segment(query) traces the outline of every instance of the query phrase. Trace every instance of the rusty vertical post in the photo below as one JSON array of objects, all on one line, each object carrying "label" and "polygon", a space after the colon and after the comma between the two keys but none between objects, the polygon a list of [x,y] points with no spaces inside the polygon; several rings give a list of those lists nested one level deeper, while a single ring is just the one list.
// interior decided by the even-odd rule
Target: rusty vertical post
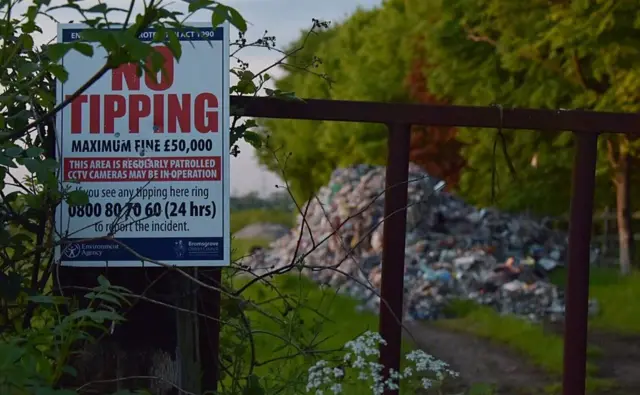
[{"label": "rusty vertical post", "polygon": [[[381,299],[379,323],[380,333],[387,344],[380,347],[380,362],[385,368],[385,374],[391,369],[399,372],[401,353],[404,271],[406,227],[406,217],[408,172],[410,137],[410,125],[404,124],[391,124],[389,128],[384,209],[383,237]],[[397,394],[397,391],[388,390],[385,394]]]},{"label": "rusty vertical post", "polygon": [[595,170],[597,154],[597,135],[589,133],[574,133],[576,144],[576,149],[574,162],[569,233],[568,270],[566,289],[566,306],[564,340],[564,356],[563,395],[583,395],[585,391],[588,311],[590,249],[595,180]]}]

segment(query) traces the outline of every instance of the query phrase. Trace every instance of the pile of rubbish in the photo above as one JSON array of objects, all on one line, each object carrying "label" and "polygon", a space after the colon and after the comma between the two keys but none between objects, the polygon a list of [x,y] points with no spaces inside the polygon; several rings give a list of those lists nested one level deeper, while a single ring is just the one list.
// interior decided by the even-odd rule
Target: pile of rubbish
[{"label": "pile of rubbish", "polygon": [[[545,319],[556,320],[564,315],[563,293],[548,280],[548,272],[564,264],[567,247],[567,235],[550,229],[547,222],[524,215],[506,214],[494,209],[477,209],[450,193],[437,191],[442,183],[426,174],[420,167],[410,164],[409,175],[405,262],[405,316],[414,319],[439,319],[445,314],[447,305],[453,300],[470,300],[493,307],[502,313],[523,316],[534,320]],[[287,235],[273,242],[268,250],[262,251],[243,263],[257,271],[278,269],[292,264],[304,265],[303,272],[317,282],[328,285],[362,301],[362,307],[377,310],[380,302],[376,290],[380,287],[385,179],[385,167],[359,165],[335,170],[328,185],[322,188],[308,207],[306,215],[298,217],[298,225]]]}]

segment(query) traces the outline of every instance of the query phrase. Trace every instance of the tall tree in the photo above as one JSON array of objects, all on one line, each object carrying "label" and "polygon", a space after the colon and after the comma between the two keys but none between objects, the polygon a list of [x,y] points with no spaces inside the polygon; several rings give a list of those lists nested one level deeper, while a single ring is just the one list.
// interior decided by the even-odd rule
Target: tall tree
[{"label": "tall tree", "polygon": [[[276,82],[276,87],[284,91],[295,91],[298,97],[393,102],[435,101],[424,89],[424,83],[416,84],[411,79],[412,64],[420,61],[412,59],[417,37],[409,36],[404,0],[392,0],[373,10],[358,10],[344,22],[321,34],[310,37],[304,35],[289,48],[303,48],[282,67],[287,74]],[[387,129],[382,125],[279,120],[264,122],[270,136],[268,148],[259,153],[259,160],[272,170],[279,171],[283,168],[297,198],[304,201],[329,179],[331,172],[337,167],[361,163],[385,164]],[[429,134],[422,128],[414,128],[411,157],[435,176],[447,178],[450,183],[456,183],[457,175],[450,177],[451,169],[459,170],[461,157],[447,155],[457,144],[453,139],[453,131],[446,128],[429,128]],[[316,75],[298,70],[317,62]],[[407,85],[412,83],[419,88],[413,93]],[[413,77],[420,78],[419,73],[413,73]]]},{"label": "tall tree", "polygon": [[[401,102],[411,101],[476,105],[496,105],[497,113],[501,107],[584,108],[597,110],[638,111],[639,49],[634,45],[640,29],[635,21],[640,5],[632,0],[590,2],[583,0],[521,2],[514,0],[389,0],[377,9],[357,12],[343,23],[321,35],[309,38],[299,55],[285,66],[286,76],[277,82],[278,89],[293,91],[302,97]],[[485,130],[481,131],[414,128],[411,156],[431,172],[442,173],[452,185],[457,182],[456,169],[465,165],[456,191],[473,203],[498,206],[507,210],[529,210],[543,214],[563,214],[568,210],[573,150],[572,134],[567,131],[518,133],[507,130]],[[264,151],[259,158],[273,170],[284,166],[298,198],[305,199],[325,182],[335,167],[357,163],[384,164],[386,133],[382,127],[324,122],[274,121],[265,123],[271,134],[270,146],[280,150],[277,155]],[[630,181],[638,143],[625,137],[605,134],[600,139],[597,179],[596,203],[601,208],[616,201],[618,220],[622,271],[628,272],[631,260]],[[300,65],[314,61],[322,58],[317,71],[333,80],[332,86],[317,76],[296,71]],[[451,162],[435,167],[444,157]],[[456,154],[462,150],[464,162]],[[305,37],[292,45],[299,46]]]},{"label": "tall tree", "polygon": [[[461,154],[462,144],[457,138],[458,127],[433,127],[414,125],[412,131],[410,150],[410,160],[425,169],[429,174],[442,179],[446,182],[448,191],[457,187],[465,161]],[[417,54],[413,59],[406,81],[405,81],[410,97],[420,103],[431,104],[447,104],[445,100],[439,99],[428,91],[425,75],[423,71],[427,64],[427,58],[423,50],[420,50],[422,37],[416,37]]]},{"label": "tall tree", "polygon": [[[570,1],[464,0],[453,2],[437,0],[407,0],[407,6],[416,14],[429,16],[413,27],[424,34],[426,50],[432,62],[425,70],[430,90],[438,95],[453,98],[455,103],[482,104],[499,103],[506,106],[518,106],[552,108],[586,108],[598,110],[638,111],[640,51],[636,44],[640,31],[636,16],[640,11],[640,3],[632,0],[588,1],[578,0]],[[559,192],[566,196],[570,169],[571,139],[565,132],[550,134],[540,133],[509,135],[507,140],[512,159],[518,164],[526,183],[517,186],[528,190],[543,181],[546,185],[543,195]],[[616,193],[620,246],[620,264],[623,272],[629,272],[631,262],[630,201],[629,185],[631,164],[637,143],[623,136],[604,135],[600,140],[601,150],[598,169],[600,198]],[[485,162],[494,145],[481,135],[477,135],[465,154],[471,166]],[[470,189],[489,180],[486,174],[468,172],[463,178],[462,189]],[[613,182],[614,188],[604,188],[605,177]],[[536,165],[532,167],[530,158],[535,158]],[[559,188],[549,189],[553,184]],[[469,134],[461,133],[464,139]]]}]

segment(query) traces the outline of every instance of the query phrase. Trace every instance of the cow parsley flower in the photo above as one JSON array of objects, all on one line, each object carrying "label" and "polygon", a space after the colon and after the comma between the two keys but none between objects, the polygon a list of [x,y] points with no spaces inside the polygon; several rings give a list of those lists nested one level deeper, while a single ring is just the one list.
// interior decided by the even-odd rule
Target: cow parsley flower
[{"label": "cow parsley flower", "polygon": [[382,395],[386,389],[393,390],[398,390],[403,383],[429,390],[442,381],[447,377],[457,377],[458,373],[450,369],[448,364],[420,350],[415,350],[406,355],[407,364],[402,371],[389,370],[388,378],[384,376],[384,367],[378,362],[380,345],[387,345],[386,341],[377,333],[368,331],[355,339],[345,344],[346,352],[342,359],[344,365],[332,366],[325,360],[320,360],[308,370],[307,393],[315,392],[317,394],[332,394],[350,393],[345,388],[358,382],[368,382],[372,395]]}]

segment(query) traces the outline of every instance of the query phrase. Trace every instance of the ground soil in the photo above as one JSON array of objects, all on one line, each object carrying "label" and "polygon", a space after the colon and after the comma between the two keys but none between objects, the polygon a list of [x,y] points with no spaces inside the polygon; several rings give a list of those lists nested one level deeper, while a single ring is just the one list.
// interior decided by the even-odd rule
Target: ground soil
[{"label": "ground soil", "polygon": [[[545,393],[544,387],[559,382],[559,377],[552,377],[534,366],[522,356],[502,345],[467,334],[448,331],[427,323],[410,322],[405,324],[408,330],[419,347],[438,358],[450,364],[454,370],[460,372],[460,378],[454,385],[457,390],[467,388],[476,383],[491,384],[495,386],[495,394],[507,395],[534,394]],[[640,395],[640,336],[626,336],[601,333],[591,333],[588,341],[602,351],[596,362],[599,368],[599,377],[614,379],[620,388],[613,391],[607,391],[606,395]],[[562,325],[552,325],[549,330],[562,334]]]},{"label": "ground soil", "polygon": [[601,349],[602,355],[597,361],[600,373],[604,377],[613,378],[620,387],[618,393],[625,394],[640,394],[640,336],[625,336],[600,333],[592,333],[588,341]]}]

